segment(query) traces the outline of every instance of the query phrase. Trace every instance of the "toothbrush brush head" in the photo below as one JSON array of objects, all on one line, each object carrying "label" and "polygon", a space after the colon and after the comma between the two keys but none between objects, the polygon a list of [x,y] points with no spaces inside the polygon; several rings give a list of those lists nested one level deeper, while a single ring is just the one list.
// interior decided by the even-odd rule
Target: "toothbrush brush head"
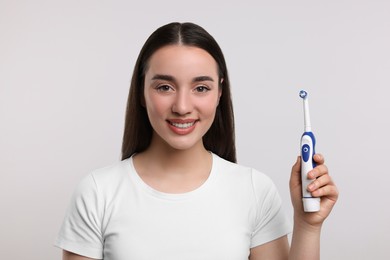
[{"label": "toothbrush brush head", "polygon": [[303,99],[305,99],[307,96],[308,95],[306,91],[305,90],[301,90],[299,93],[299,96]]}]

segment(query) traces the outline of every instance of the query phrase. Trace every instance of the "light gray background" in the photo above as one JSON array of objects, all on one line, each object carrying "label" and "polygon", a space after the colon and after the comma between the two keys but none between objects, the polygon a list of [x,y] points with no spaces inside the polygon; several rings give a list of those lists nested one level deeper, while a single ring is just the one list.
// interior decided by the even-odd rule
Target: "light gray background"
[{"label": "light gray background", "polygon": [[47,1],[40,0],[30,1],[0,0],[0,8],[0,250],[2,259],[59,259],[62,251],[52,246],[74,187],[91,170],[119,161],[125,107],[132,69],[139,51],[148,35],[160,25],[173,21],[193,21],[204,27],[217,39],[225,53],[231,77],[236,119],[238,158],[240,163],[252,166],[268,174],[279,188],[287,215],[292,216],[288,187],[290,168],[298,153],[300,136],[303,130],[302,102],[297,95],[301,87],[309,91],[313,127],[318,139],[317,150],[326,156],[328,166],[341,192],[339,202],[324,226],[322,237],[322,259],[390,259],[389,246],[390,239],[389,184],[389,136],[390,34],[390,1],[362,1],[228,1],[224,0],[208,1],[96,1],[89,0]]}]

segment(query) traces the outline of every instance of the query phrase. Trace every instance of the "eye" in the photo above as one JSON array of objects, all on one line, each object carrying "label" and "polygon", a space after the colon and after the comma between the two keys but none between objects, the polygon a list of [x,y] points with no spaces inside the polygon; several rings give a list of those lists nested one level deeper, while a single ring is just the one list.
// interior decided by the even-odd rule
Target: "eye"
[{"label": "eye", "polygon": [[172,88],[171,86],[166,84],[161,84],[163,85],[158,85],[156,88],[157,91],[163,92],[167,92],[173,89]]},{"label": "eye", "polygon": [[202,93],[206,92],[210,90],[207,86],[201,85],[199,87],[198,85],[195,89],[196,92]]}]

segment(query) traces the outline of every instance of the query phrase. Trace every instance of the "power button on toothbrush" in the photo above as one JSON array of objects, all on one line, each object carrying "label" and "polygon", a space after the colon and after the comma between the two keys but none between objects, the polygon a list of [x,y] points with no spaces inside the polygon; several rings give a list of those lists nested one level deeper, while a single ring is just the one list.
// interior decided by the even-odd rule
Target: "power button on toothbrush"
[{"label": "power button on toothbrush", "polygon": [[302,160],[303,158],[304,162],[308,162],[308,161],[310,157],[310,146],[308,144],[304,144],[302,147]]}]

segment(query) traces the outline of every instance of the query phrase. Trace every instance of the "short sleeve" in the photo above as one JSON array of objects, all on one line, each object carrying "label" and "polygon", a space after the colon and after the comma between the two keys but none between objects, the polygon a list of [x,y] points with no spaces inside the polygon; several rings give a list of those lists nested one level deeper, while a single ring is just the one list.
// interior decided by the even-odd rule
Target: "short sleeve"
[{"label": "short sleeve", "polygon": [[291,231],[291,226],[282,208],[282,202],[276,187],[270,178],[254,170],[252,173],[253,188],[256,199],[256,216],[254,228],[254,232],[252,233],[251,248],[274,240],[290,233]]},{"label": "short sleeve", "polygon": [[62,225],[54,245],[65,250],[84,256],[97,259],[103,259],[103,241],[101,228],[102,210],[101,203],[99,200],[99,195],[95,181],[92,174],[90,174],[81,181],[74,192]]}]

